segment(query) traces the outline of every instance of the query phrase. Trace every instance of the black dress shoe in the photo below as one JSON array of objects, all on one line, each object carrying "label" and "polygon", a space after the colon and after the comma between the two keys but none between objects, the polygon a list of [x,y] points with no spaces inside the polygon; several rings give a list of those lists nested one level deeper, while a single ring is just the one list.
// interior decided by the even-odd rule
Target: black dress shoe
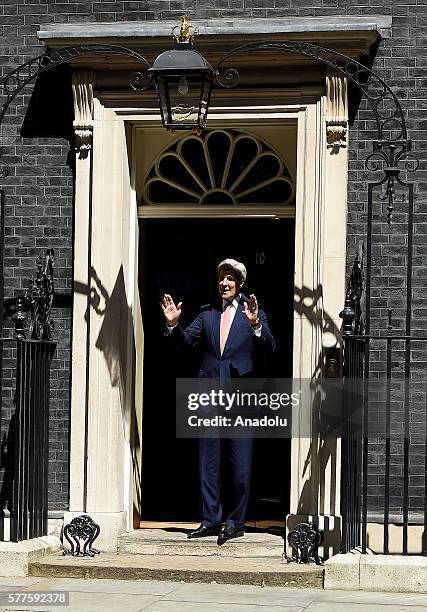
[{"label": "black dress shoe", "polygon": [[244,529],[228,526],[227,525],[219,535],[217,541],[218,545],[222,545],[223,544],[227,541],[231,539],[244,536]]},{"label": "black dress shoe", "polygon": [[198,538],[210,536],[218,536],[221,532],[221,525],[214,525],[208,526],[200,525],[197,529],[188,533],[187,536],[188,539]]}]

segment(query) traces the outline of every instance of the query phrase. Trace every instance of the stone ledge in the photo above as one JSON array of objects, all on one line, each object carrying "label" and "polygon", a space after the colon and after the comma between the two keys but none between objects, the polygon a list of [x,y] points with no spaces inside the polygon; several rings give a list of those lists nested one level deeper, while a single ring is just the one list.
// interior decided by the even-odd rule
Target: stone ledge
[{"label": "stone ledge", "polygon": [[427,557],[421,556],[375,555],[363,555],[359,553],[337,554],[325,562],[325,575],[324,588],[329,589],[398,592],[427,593]]},{"label": "stone ledge", "polygon": [[0,542],[0,576],[5,577],[28,576],[29,563],[38,559],[46,555],[57,552],[61,549],[61,543],[60,538],[51,535],[18,542]]},{"label": "stone ledge", "polygon": [[[255,34],[285,34],[315,32],[328,32],[375,31],[384,38],[390,37],[392,19],[389,15],[345,16],[330,16],[278,18],[232,18],[213,20],[192,20],[193,24],[198,27],[199,32],[198,36],[219,36]],[[46,40],[61,38],[127,38],[148,37],[153,38],[170,37],[171,25],[170,21],[131,21],[133,22],[63,24],[46,26],[37,33],[39,39]]]}]

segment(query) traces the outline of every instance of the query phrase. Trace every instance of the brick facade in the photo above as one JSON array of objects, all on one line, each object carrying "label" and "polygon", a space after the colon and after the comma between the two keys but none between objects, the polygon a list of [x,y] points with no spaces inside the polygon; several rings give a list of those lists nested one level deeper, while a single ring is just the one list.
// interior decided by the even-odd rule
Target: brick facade
[{"label": "brick facade", "polygon": [[[39,80],[36,93],[38,101],[50,99],[50,104],[27,110],[31,92],[31,86],[17,100],[9,112],[2,129],[5,139],[4,160],[9,167],[9,176],[4,180],[6,199],[5,285],[7,297],[21,291],[26,285],[37,255],[52,246],[56,253],[56,286],[62,307],[54,310],[58,348],[52,374],[50,505],[53,510],[67,508],[69,395],[73,217],[72,118],[70,78],[66,67]],[[0,4],[0,67],[3,74],[42,51],[36,33],[41,24],[89,22],[106,22],[162,19],[174,23],[184,11],[193,18],[218,20],[230,17],[276,17],[341,15],[344,22],[347,15],[391,14],[393,18],[392,37],[381,42],[371,67],[395,89],[406,114],[409,133],[422,166],[417,175],[414,247],[414,330],[425,331],[426,311],[423,301],[427,298],[425,259],[426,254],[427,188],[427,173],[425,169],[427,122],[425,115],[427,104],[427,4],[422,0],[274,0],[217,0],[213,9],[210,2],[170,0],[82,2],[10,1]],[[388,305],[394,308],[393,320],[397,328],[402,329],[405,292],[404,268],[406,260],[404,229],[406,218],[404,206],[397,204],[393,231],[379,218],[374,227],[373,327],[385,330],[385,315]],[[367,112],[366,100],[361,101],[357,117],[352,123],[350,133],[348,240],[349,265],[354,255],[355,245],[366,231],[366,181],[376,177],[365,170],[364,160],[374,134],[372,115]],[[372,446],[370,483],[374,510],[377,489],[382,483],[382,451]],[[421,500],[422,490],[416,483],[421,475],[414,459],[412,498]],[[2,431],[11,415],[5,410],[2,416]],[[382,368],[380,359],[372,364],[373,370]],[[23,138],[18,134],[23,123]]]}]

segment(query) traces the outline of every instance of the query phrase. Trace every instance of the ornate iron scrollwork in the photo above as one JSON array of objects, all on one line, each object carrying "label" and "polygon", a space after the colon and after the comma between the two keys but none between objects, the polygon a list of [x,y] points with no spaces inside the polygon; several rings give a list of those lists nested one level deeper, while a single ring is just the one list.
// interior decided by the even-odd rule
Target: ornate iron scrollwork
[{"label": "ornate iron scrollwork", "polygon": [[[383,188],[383,192],[378,195],[378,199],[387,203],[387,218],[390,226],[396,198],[396,184],[407,187],[399,178],[399,163],[403,163],[406,172],[414,172],[418,166],[418,160],[411,152],[411,142],[408,138],[405,120],[402,108],[396,96],[382,78],[361,63],[338,52],[315,44],[301,41],[270,41],[249,43],[236,48],[225,55],[216,66],[215,78],[222,87],[235,87],[240,79],[237,69],[224,67],[225,62],[237,54],[265,51],[284,51],[307,56],[324,64],[346,77],[364,94],[371,107],[377,126],[377,139],[373,145],[374,151],[366,160],[367,169],[371,171],[384,171],[384,179],[375,185]],[[345,128],[341,127],[331,134],[332,141],[327,144],[333,147],[341,144],[341,136]]]},{"label": "ornate iron scrollwork", "polygon": [[25,291],[24,295],[19,297],[16,304],[16,310],[11,318],[15,326],[15,331],[18,338],[25,338],[25,328],[27,318],[25,314],[25,310],[30,310],[30,315],[29,338],[37,340],[53,340],[54,324],[50,317],[54,296],[54,280],[53,275],[54,257],[54,253],[53,249],[49,249],[44,257],[38,256],[36,263],[37,271],[30,281],[29,286]]},{"label": "ornate iron scrollwork", "polygon": [[8,107],[14,98],[25,86],[39,75],[59,65],[69,62],[74,59],[87,55],[121,55],[130,57],[144,64],[147,70],[151,66],[143,56],[134,50],[124,47],[113,45],[77,45],[49,51],[26,62],[13,70],[0,80],[0,124]]},{"label": "ornate iron scrollwork", "polygon": [[354,259],[353,265],[347,287],[345,302],[343,310],[339,313],[339,317],[343,319],[343,336],[354,334],[361,335],[364,333],[364,319],[363,315],[365,294],[364,271],[363,273],[364,264],[365,248],[364,243],[360,243]]},{"label": "ornate iron scrollwork", "polygon": [[395,142],[374,142],[374,150],[365,160],[366,167],[368,171],[375,172],[383,170],[384,176],[375,186],[382,188],[382,192],[378,195],[378,199],[387,204],[387,218],[390,227],[391,225],[394,208],[394,203],[396,200],[396,186],[400,185],[403,189],[408,187],[399,177],[401,170],[408,172],[412,172],[416,171],[419,165],[419,161],[411,151],[411,141]]},{"label": "ornate iron scrollwork", "polygon": [[288,40],[290,41],[268,41],[251,43],[240,46],[226,54],[219,62],[216,67],[216,79],[223,87],[225,82],[232,86],[236,85],[239,81],[238,70],[229,68],[223,68],[223,64],[232,57],[238,54],[262,51],[283,51],[307,56],[324,64],[342,74],[355,84],[364,94],[369,102],[373,111],[377,125],[379,142],[386,141],[394,142],[407,140],[407,133],[405,121],[401,106],[397,98],[389,86],[378,75],[358,61],[334,50],[312,43]]},{"label": "ornate iron scrollwork", "polygon": [[293,550],[292,558],[286,557],[287,562],[307,563],[315,563],[319,565],[323,564],[323,560],[318,554],[318,549],[322,541],[322,533],[314,523],[301,523],[288,533],[288,542]]},{"label": "ornate iron scrollwork", "polygon": [[37,260],[37,271],[36,276],[31,279],[29,287],[25,292],[25,299],[31,311],[31,318],[29,332],[30,338],[40,340],[51,340],[53,336],[54,324],[50,317],[50,313],[54,296],[54,281],[53,276],[54,252],[52,248],[46,252],[45,257],[39,256]]},{"label": "ornate iron scrollwork", "polygon": [[[91,546],[100,533],[100,526],[88,515],[83,514],[75,518],[64,527],[64,536],[70,545],[70,550],[63,550],[63,555],[82,556],[88,556],[93,557],[101,552]],[[83,542],[83,548],[81,545],[81,539]]]},{"label": "ornate iron scrollwork", "polygon": [[138,71],[131,73],[129,80],[129,84],[134,91],[139,91],[143,90],[148,89],[151,84],[153,80],[152,75],[147,70],[143,71]]},{"label": "ornate iron scrollwork", "polygon": [[[239,74],[237,69],[222,67],[229,58],[238,54],[268,51],[283,51],[308,56],[326,65],[347,77],[360,89],[370,103],[377,125],[378,134],[377,143],[392,142],[400,145],[407,140],[407,130],[401,105],[390,87],[374,72],[359,62],[338,52],[312,43],[291,41],[267,41],[250,43],[236,48],[223,56],[215,68],[215,76],[218,83],[225,87],[233,87],[239,83]],[[146,71],[151,67],[146,59],[134,50],[124,47],[112,45],[78,45],[49,51],[17,67],[0,80],[0,95],[5,99],[0,101],[0,124],[10,103],[23,87],[40,74],[56,66],[85,55],[95,54],[120,55],[132,57],[144,65],[144,70],[133,74],[131,78],[132,87],[136,89],[146,88],[151,80]],[[409,151],[411,147],[407,146],[405,150]]]},{"label": "ornate iron scrollwork", "polygon": [[223,73],[221,65],[220,67],[221,62],[216,68],[215,77],[216,81],[224,88],[234,88],[240,81],[240,77],[239,73],[236,69],[232,68],[226,68]]}]

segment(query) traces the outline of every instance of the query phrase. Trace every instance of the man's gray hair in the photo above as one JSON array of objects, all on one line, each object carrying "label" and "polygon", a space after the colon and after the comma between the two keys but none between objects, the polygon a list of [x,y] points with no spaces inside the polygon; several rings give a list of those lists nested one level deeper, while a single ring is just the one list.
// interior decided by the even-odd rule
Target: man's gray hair
[{"label": "man's gray hair", "polygon": [[243,263],[237,261],[237,260],[230,258],[224,260],[219,263],[217,269],[219,274],[222,268],[230,269],[234,270],[237,275],[241,280],[242,284],[246,281],[247,271]]}]

